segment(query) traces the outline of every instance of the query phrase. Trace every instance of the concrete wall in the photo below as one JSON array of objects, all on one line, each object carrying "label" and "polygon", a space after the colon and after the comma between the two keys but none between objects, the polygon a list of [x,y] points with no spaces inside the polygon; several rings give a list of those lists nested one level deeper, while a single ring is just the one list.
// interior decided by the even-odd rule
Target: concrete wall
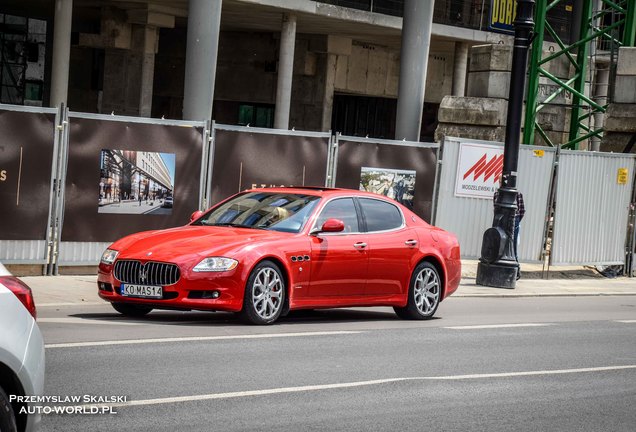
[{"label": "concrete wall", "polygon": [[[400,56],[399,49],[386,47],[353,41],[350,55],[337,55],[335,90],[340,92],[371,96],[397,98],[400,63]],[[449,42],[433,41],[430,53],[425,98],[425,102],[439,104],[444,96],[451,93],[452,89],[454,45]]]}]

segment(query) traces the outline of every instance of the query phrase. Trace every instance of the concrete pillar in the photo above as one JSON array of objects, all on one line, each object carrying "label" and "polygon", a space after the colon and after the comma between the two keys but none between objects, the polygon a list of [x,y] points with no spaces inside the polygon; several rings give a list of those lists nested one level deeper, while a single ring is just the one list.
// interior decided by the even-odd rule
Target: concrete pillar
[{"label": "concrete pillar", "polygon": [[404,7],[401,49],[400,72],[396,121],[396,133],[395,138],[400,140],[404,139],[414,141],[419,141],[421,127],[425,90],[426,76],[430,43],[434,2],[430,1],[410,0],[405,0]]},{"label": "concrete pillar", "polygon": [[452,91],[452,95],[461,97],[465,96],[465,92],[467,72],[469,44],[465,42],[455,42],[454,69]]},{"label": "concrete pillar", "polygon": [[[597,64],[595,91],[594,101],[603,107],[607,104],[607,100],[609,87],[609,80],[610,74],[609,65]],[[596,112],[594,115],[594,128],[598,129],[603,127],[605,114],[601,112]],[[594,136],[591,139],[591,146],[590,150],[595,151],[600,151],[601,143],[602,138]]]},{"label": "concrete pillar", "polygon": [[183,118],[187,120],[206,120],[211,118],[213,101],[219,37],[222,0],[189,0],[186,58],[183,113]]},{"label": "concrete pillar", "polygon": [[154,75],[155,56],[158,39],[158,28],[151,26],[144,26],[139,29],[142,33],[142,38],[139,48],[139,53],[141,57],[141,77],[139,103],[139,115],[142,117],[151,117],[153,89]]},{"label": "concrete pillar", "polygon": [[335,85],[337,62],[337,54],[327,54],[326,65],[325,83],[324,90],[323,101],[322,124],[321,129],[324,133],[331,129],[331,124],[332,116]]},{"label": "concrete pillar", "polygon": [[278,69],[278,75],[275,112],[274,121],[274,128],[279,129],[289,129],[289,122],[293,71],[294,55],[296,35],[296,16],[292,14],[283,14],[282,26],[280,42]]},{"label": "concrete pillar", "polygon": [[66,104],[68,95],[69,68],[71,36],[72,18],[73,0],[56,0],[55,5],[53,47],[52,64],[52,73],[51,88],[50,107],[56,107],[62,103]]}]

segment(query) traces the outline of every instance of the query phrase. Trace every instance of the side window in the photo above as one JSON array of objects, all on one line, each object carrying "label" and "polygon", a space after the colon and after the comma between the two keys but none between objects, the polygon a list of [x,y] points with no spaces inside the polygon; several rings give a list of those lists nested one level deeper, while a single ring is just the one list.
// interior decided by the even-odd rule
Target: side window
[{"label": "side window", "polygon": [[399,228],[403,223],[402,214],[396,206],[383,201],[372,199],[365,199],[363,198],[359,200],[367,225],[368,232],[389,230]]},{"label": "side window", "polygon": [[316,225],[317,227],[321,227],[325,221],[331,218],[342,220],[345,226],[345,232],[360,232],[359,228],[357,214],[353,199],[349,198],[343,198],[341,199],[336,199],[326,204],[318,217]]}]

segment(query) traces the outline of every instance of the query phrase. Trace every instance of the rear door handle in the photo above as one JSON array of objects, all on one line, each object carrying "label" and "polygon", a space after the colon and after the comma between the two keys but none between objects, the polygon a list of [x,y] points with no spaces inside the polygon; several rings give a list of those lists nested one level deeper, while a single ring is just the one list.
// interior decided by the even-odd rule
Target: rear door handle
[{"label": "rear door handle", "polygon": [[405,245],[410,246],[408,247],[413,247],[417,246],[418,242],[417,240],[407,240],[406,242],[405,240]]},{"label": "rear door handle", "polygon": [[365,249],[367,246],[367,244],[363,242],[358,242],[353,245],[354,247],[355,248],[359,250]]}]

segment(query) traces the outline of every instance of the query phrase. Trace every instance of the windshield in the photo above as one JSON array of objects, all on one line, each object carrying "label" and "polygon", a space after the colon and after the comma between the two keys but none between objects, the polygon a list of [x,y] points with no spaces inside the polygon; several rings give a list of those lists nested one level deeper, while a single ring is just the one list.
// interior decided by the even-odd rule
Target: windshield
[{"label": "windshield", "polygon": [[272,230],[295,233],[300,232],[309,218],[320,198],[316,196],[284,193],[251,192],[239,195],[212,210],[193,223],[193,225],[216,226],[229,226]]}]

